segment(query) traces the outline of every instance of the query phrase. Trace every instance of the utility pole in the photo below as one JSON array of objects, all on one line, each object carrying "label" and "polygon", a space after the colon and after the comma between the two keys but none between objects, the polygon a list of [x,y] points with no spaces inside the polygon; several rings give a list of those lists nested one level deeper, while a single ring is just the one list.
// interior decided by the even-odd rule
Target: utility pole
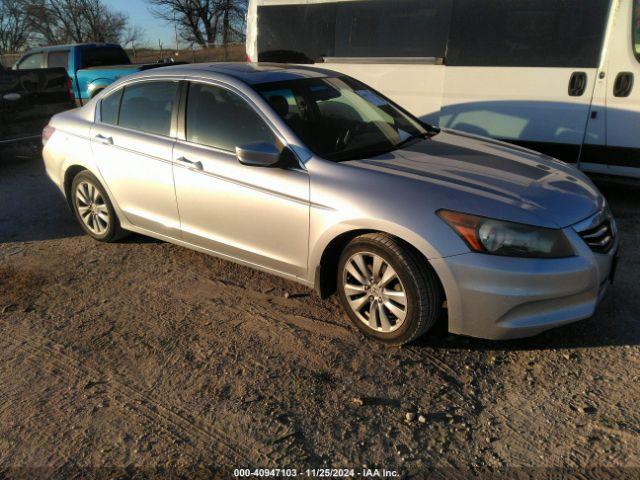
[{"label": "utility pole", "polygon": [[179,43],[177,26],[175,9],[173,12],[173,19],[175,38],[176,45],[175,56],[179,56]]}]

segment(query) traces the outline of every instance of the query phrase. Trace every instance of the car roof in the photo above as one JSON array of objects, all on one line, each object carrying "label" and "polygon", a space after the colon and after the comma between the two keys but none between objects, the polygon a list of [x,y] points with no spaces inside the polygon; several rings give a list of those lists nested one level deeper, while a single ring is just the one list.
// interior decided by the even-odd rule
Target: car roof
[{"label": "car roof", "polygon": [[188,76],[211,76],[222,75],[234,78],[244,83],[252,85],[301,79],[335,77],[336,73],[329,70],[309,66],[272,63],[247,63],[238,62],[234,63],[198,63],[163,67],[143,72],[143,76],[153,76],[169,73]]}]

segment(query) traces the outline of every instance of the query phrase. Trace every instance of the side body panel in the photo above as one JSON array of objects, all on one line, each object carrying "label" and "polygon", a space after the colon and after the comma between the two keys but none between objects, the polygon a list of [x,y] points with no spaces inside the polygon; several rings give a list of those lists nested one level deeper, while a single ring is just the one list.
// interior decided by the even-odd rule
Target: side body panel
[{"label": "side body panel", "polygon": [[91,132],[92,151],[98,168],[123,212],[127,221],[136,226],[170,236],[180,237],[180,228],[178,211],[176,203],[171,159],[174,141],[170,138],[136,132],[117,127],[96,123]]},{"label": "side body panel", "polygon": [[[176,193],[179,207],[183,240],[227,256],[289,275],[304,278],[307,272],[307,244],[309,225],[309,177],[306,171],[246,166],[240,164],[233,153],[178,141],[174,153],[174,172]],[[178,160],[184,157],[192,162],[200,162],[202,168],[196,168]]]}]

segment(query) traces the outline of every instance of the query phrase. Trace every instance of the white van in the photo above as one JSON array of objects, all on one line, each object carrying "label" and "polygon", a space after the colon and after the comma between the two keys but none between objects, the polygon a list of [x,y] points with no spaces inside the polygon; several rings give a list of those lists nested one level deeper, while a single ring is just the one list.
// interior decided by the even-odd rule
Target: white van
[{"label": "white van", "polygon": [[636,82],[640,74],[640,0],[338,0],[326,1],[250,0],[247,21],[247,55],[250,60],[298,63],[312,63],[353,76],[372,86],[429,123],[504,140],[537,150],[571,163],[578,163],[584,171],[640,178],[640,82]]}]

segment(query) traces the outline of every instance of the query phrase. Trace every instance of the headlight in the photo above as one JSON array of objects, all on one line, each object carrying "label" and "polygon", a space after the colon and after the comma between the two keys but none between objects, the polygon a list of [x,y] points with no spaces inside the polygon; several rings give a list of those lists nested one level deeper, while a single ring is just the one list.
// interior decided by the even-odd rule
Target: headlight
[{"label": "headlight", "polygon": [[517,257],[542,258],[559,258],[573,256],[575,253],[568,240],[562,230],[539,227],[493,219],[444,210],[440,210],[436,213],[462,238],[472,251],[488,254]]}]

